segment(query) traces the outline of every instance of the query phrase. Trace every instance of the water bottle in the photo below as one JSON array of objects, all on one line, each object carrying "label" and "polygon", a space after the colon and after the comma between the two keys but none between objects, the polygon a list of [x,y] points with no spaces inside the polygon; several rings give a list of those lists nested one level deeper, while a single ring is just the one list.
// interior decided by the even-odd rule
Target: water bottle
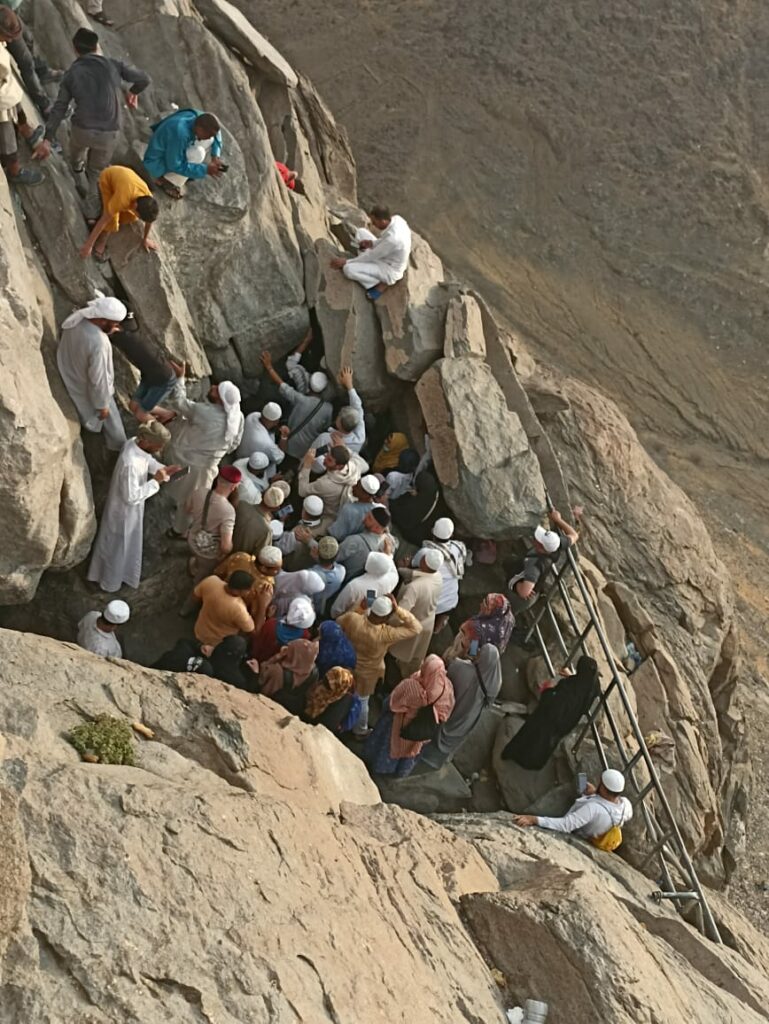
[{"label": "water bottle", "polygon": [[522,1024],[543,1024],[546,1020],[548,1012],[548,1004],[543,1002],[530,999],[525,1002]]}]

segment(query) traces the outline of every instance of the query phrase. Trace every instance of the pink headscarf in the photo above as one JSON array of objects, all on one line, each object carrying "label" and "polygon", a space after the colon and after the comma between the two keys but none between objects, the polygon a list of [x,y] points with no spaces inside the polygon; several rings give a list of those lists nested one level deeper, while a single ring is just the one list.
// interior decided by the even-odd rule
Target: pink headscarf
[{"label": "pink headscarf", "polygon": [[436,721],[440,723],[448,719],[454,707],[455,701],[453,686],[446,672],[446,668],[442,658],[432,653],[425,660],[420,670],[400,682],[390,694],[389,707],[394,715],[390,744],[390,755],[394,758],[410,758],[418,755],[425,744],[421,741],[410,741],[403,739],[400,735],[401,728],[415,718],[420,708],[432,704]]}]

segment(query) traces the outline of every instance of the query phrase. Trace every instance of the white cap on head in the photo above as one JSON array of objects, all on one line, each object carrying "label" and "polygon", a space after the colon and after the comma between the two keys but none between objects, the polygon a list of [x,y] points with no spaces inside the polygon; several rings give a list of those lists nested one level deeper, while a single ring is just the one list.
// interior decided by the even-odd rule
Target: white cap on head
[{"label": "white cap on head", "polygon": [[439,570],[443,564],[444,560],[443,553],[434,548],[422,548],[417,554],[418,565],[421,565],[422,561],[425,561],[429,569],[434,572]]},{"label": "white cap on head", "polygon": [[440,541],[448,541],[453,536],[454,530],[454,522],[448,517],[437,519],[432,531],[434,537]]},{"label": "white cap on head", "polygon": [[302,629],[307,629],[313,625],[316,617],[313,605],[309,598],[303,596],[299,596],[291,600],[286,617],[286,622],[290,625]]},{"label": "white cap on head", "polygon": [[269,464],[269,458],[263,451],[255,451],[249,456],[248,463],[248,468],[252,470],[259,471],[265,469]]},{"label": "white cap on head", "polygon": [[313,392],[320,393],[324,391],[328,384],[328,378],[326,374],[317,370],[316,372],[312,373],[310,377],[310,387]]},{"label": "white cap on head", "polygon": [[283,522],[279,519],[270,519],[269,526],[273,540],[277,540],[283,536],[285,528]]},{"label": "white cap on head", "polygon": [[283,501],[285,501],[289,498],[291,489],[289,484],[284,479],[272,482],[271,487],[279,491],[282,495]]},{"label": "white cap on head", "polygon": [[282,415],[282,408],[275,402],[268,402],[263,408],[261,412],[261,418],[266,420],[273,421],[279,420]]},{"label": "white cap on head", "polygon": [[104,619],[113,624],[122,624],[128,621],[130,617],[130,607],[125,601],[117,599],[109,602],[102,613]]},{"label": "white cap on head", "polygon": [[625,787],[625,779],[623,774],[617,770],[613,769],[606,769],[601,776],[601,781],[606,790],[614,794],[619,794],[623,792]]},{"label": "white cap on head", "polygon": [[374,496],[378,494],[380,487],[380,483],[376,476],[372,474],[367,474],[362,477],[360,481],[360,485],[365,492],[371,496]]},{"label": "white cap on head", "polygon": [[388,617],[392,612],[393,608],[391,599],[386,596],[380,596],[375,599],[370,608],[370,614],[371,614],[381,617]]},{"label": "white cap on head", "polygon": [[266,508],[273,510],[280,508],[285,500],[283,490],[274,485],[263,492],[262,501]]},{"label": "white cap on head", "polygon": [[375,551],[369,553],[366,559],[365,566],[365,572],[376,578],[380,578],[386,574],[390,569],[394,567],[394,563],[391,557],[385,553]]},{"label": "white cap on head", "polygon": [[282,566],[282,553],[279,548],[271,545],[266,545],[259,553],[256,560],[266,567],[274,568]]},{"label": "white cap on head", "polygon": [[537,526],[534,532],[534,539],[539,542],[547,553],[555,553],[558,549],[560,545],[560,536],[554,531],[548,530],[541,526]]},{"label": "white cap on head", "polygon": [[322,516],[324,509],[323,500],[317,495],[308,495],[303,502],[303,511],[309,516],[316,518]]}]

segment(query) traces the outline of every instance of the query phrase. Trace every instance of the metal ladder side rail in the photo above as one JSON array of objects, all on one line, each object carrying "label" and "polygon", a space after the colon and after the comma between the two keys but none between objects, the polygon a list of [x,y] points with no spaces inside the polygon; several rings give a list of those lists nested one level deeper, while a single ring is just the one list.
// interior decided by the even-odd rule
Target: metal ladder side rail
[{"label": "metal ladder side rail", "polygon": [[[615,664],[615,660],[604,634],[572,550],[567,548],[567,561],[560,570],[553,566],[554,582],[541,597],[543,606],[533,620],[526,638],[534,634],[550,671],[556,673],[539,625],[545,615],[549,615],[562,650],[569,653],[551,606],[552,598],[558,590],[564,602],[572,628],[578,634],[574,650],[584,649],[584,641],[591,628],[595,628],[607,663],[612,672],[612,684],[598,697],[597,705],[588,714],[589,722],[580,737],[580,744],[588,728],[592,730],[602,763],[607,766],[607,759],[595,721],[602,709],[606,716],[616,747],[636,795],[636,803],[640,806],[648,834],[656,845],[652,855],[658,854],[664,881],[670,891],[664,897],[676,900],[676,891],[665,856],[672,860],[683,879],[688,879],[690,886],[699,893],[698,910],[703,926],[701,930],[714,941],[720,942],[720,936],[679,830],[662,787]],[[636,755],[629,757],[607,700],[610,690],[616,687],[639,748]],[[581,631],[563,578],[569,568],[573,574],[588,615],[588,623]],[[665,832],[646,805],[644,798],[652,792],[658,795],[670,828]],[[635,777],[634,769],[640,756],[645,762],[651,782],[641,790]],[[666,848],[672,839],[678,857]]]},{"label": "metal ladder side rail", "polygon": [[[691,889],[698,893],[705,926],[705,934],[718,944],[722,942],[719,931],[678,826],[630,702],[623,682],[617,671],[614,657],[577,563],[572,548],[566,548],[566,556],[589,617],[593,623],[607,662],[611,669],[623,707],[630,723],[633,734],[644,761],[655,792],[660,801],[665,817],[670,822],[677,853],[681,860],[691,884]],[[604,712],[613,720],[609,707],[604,703]],[[622,750],[624,746],[620,739],[618,749]],[[623,760],[628,761],[626,753]]]}]

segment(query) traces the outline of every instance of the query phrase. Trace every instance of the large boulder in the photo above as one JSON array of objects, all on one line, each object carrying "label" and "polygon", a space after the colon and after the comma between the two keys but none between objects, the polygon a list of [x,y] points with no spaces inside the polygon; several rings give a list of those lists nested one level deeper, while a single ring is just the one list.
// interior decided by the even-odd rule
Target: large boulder
[{"label": "large boulder", "polygon": [[[49,567],[66,568],[85,557],[95,529],[90,490],[75,413],[52,361],[54,322],[52,298],[31,253],[25,250],[17,226],[12,199],[4,177],[0,178],[0,278],[4,284],[0,300],[0,366],[3,372],[0,387],[0,441],[3,453],[3,468],[0,477],[0,533],[0,603],[9,604],[30,599],[44,570]],[[48,366],[43,358],[43,346],[48,349]]]},{"label": "large boulder", "polygon": [[500,539],[528,533],[539,521],[545,510],[544,486],[537,461],[518,416],[508,408],[503,394],[487,364],[478,358],[466,356],[439,360],[421,377],[416,389],[431,441],[434,462],[447,503],[470,535]]},{"label": "large boulder", "polygon": [[[555,834],[515,828],[508,815],[443,817],[442,823],[475,845],[495,872],[503,891],[467,895],[459,901],[473,936],[504,981],[509,1004],[521,1004],[529,997],[549,1004],[548,1021],[611,1021],[615,1024],[663,1021],[667,1024],[739,1024],[765,1022],[769,983],[769,942],[744,922],[737,922],[729,911],[729,945],[715,945],[684,921],[669,904],[650,901],[650,883],[617,857]],[[709,894],[717,918],[721,918],[723,903]]]},{"label": "large boulder", "polygon": [[[4,675],[0,701],[0,730],[8,740],[0,771],[0,923],[0,1020],[187,1023],[193,1017],[230,1024],[363,1019],[403,1021],[416,1005],[424,1022],[475,1019],[489,1022],[504,1019],[497,986],[465,930],[453,903],[464,894],[498,888],[494,875],[470,845],[428,821],[381,803],[361,763],[322,727],[307,727],[270,702],[199,677],[148,672],[126,662],[109,662],[58,642],[2,631],[0,641]],[[83,763],[65,738],[73,725],[99,712],[142,721],[156,731],[154,742],[137,737],[135,767]]]},{"label": "large boulder", "polygon": [[424,239],[413,232],[413,242],[407,271],[403,279],[394,286],[387,289],[374,306],[381,323],[388,371],[402,380],[416,381],[432,363],[444,354],[444,331],[449,294],[442,285],[444,278],[443,264]]}]

